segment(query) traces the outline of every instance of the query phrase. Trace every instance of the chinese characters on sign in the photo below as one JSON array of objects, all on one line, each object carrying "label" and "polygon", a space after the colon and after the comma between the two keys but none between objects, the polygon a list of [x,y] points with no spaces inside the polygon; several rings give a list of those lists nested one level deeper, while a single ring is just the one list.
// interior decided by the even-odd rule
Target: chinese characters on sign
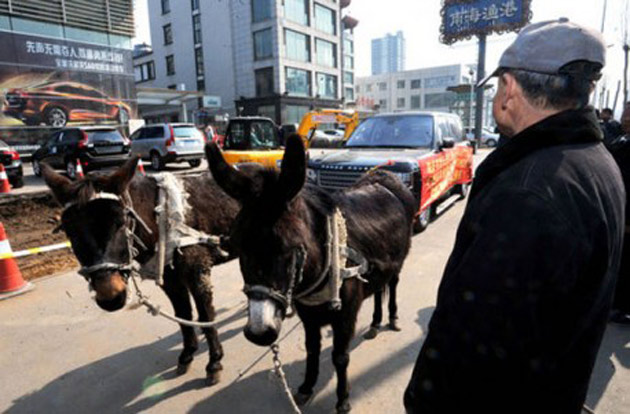
[{"label": "chinese characters on sign", "polygon": [[26,53],[33,55],[46,55],[55,57],[56,68],[67,69],[95,71],[121,74],[125,73],[124,60],[124,54],[106,49],[102,49],[86,47],[79,47],[34,41],[27,40],[24,44]]},{"label": "chinese characters on sign", "polygon": [[444,0],[444,5],[442,11],[442,42],[448,44],[476,35],[514,31],[519,29],[528,23],[531,18],[530,5],[530,0]]}]

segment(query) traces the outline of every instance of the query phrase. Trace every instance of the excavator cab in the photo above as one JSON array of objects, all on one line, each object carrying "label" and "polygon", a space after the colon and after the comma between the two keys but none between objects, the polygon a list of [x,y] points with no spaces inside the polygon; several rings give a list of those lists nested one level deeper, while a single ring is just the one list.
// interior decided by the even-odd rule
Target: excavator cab
[{"label": "excavator cab", "polygon": [[284,151],[279,135],[277,126],[271,119],[263,117],[238,117],[230,119],[226,132],[223,148],[224,157],[229,164],[236,164],[253,162],[261,164],[268,167],[279,167]]}]

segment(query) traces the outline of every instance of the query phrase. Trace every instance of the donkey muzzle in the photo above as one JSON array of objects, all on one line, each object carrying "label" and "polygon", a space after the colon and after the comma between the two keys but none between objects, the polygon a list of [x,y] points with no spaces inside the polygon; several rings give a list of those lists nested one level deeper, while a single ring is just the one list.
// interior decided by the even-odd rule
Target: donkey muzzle
[{"label": "donkey muzzle", "polygon": [[249,299],[249,308],[248,321],[244,329],[244,336],[251,342],[260,346],[267,346],[273,344],[277,339],[281,330],[282,320],[282,309],[274,300],[268,299]]},{"label": "donkey muzzle", "polygon": [[126,303],[127,295],[127,285],[123,276],[118,272],[112,272],[105,276],[99,275],[93,278],[91,282],[93,288],[96,293],[95,299],[99,307],[107,311],[112,312],[123,308]]}]

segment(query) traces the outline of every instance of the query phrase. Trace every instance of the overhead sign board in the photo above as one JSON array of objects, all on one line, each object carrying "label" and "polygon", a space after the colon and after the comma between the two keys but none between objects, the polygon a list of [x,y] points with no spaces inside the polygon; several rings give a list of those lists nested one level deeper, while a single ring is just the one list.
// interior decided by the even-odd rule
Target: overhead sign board
[{"label": "overhead sign board", "polygon": [[501,33],[518,30],[528,24],[531,19],[531,0],[443,0],[443,5],[441,13],[442,18],[441,37],[441,43],[450,44],[460,40],[468,39],[475,35],[485,35],[493,33]]},{"label": "overhead sign board", "polygon": [[216,96],[204,95],[203,98],[203,107],[210,108],[220,108],[221,106],[221,98],[220,96]]}]

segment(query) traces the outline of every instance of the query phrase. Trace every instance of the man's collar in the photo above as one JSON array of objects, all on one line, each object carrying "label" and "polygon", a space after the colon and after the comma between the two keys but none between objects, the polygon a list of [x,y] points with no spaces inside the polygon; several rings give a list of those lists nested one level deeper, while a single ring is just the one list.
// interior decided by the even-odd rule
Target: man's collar
[{"label": "man's collar", "polygon": [[492,152],[478,168],[471,192],[472,198],[494,178],[506,169],[537,150],[560,145],[573,145],[596,142],[602,142],[603,136],[596,114],[592,106],[581,109],[564,111],[549,117],[529,127],[513,137],[507,139],[505,143]]}]

